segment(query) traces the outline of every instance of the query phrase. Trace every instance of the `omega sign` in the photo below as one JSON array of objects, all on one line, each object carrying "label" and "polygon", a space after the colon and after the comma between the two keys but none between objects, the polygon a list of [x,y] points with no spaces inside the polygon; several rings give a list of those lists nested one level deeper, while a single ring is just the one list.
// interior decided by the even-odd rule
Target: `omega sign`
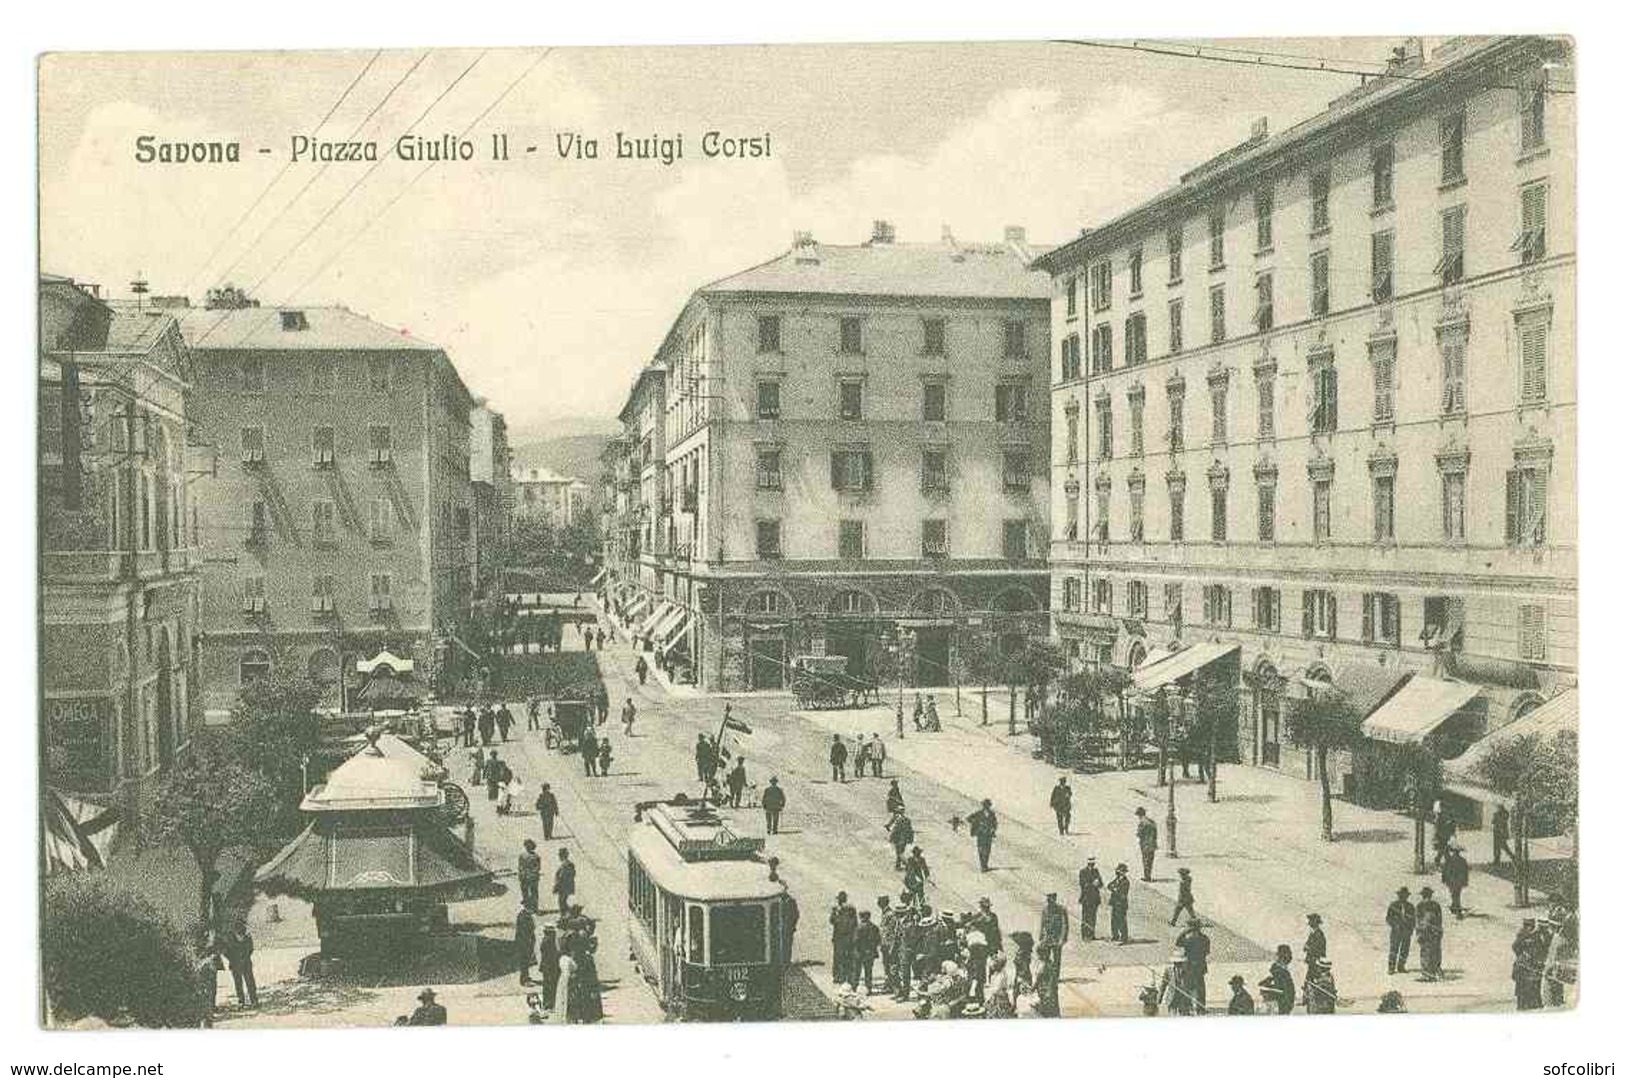
[{"label": "omega sign", "polygon": [[111,701],[97,697],[54,699],[46,701],[48,728],[47,758],[48,772],[52,780],[75,790],[101,790],[107,786],[102,749],[111,714]]}]

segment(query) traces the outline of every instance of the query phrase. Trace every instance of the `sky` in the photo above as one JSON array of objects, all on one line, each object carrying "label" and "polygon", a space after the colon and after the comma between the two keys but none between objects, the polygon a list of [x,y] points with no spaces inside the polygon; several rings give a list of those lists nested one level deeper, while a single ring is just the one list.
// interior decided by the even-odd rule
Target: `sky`
[{"label": "sky", "polygon": [[[472,391],[506,414],[520,440],[612,418],[689,295],[697,286],[784,253],[797,230],[831,243],[862,243],[876,218],[893,221],[900,242],[937,240],[946,224],[961,241],[999,240],[1006,225],[1023,225],[1031,243],[1060,243],[1175,183],[1180,173],[1242,140],[1260,116],[1275,132],[1322,109],[1359,77],[1048,42],[859,45],[46,55],[39,76],[41,269],[95,283],[120,298],[139,275],[155,293],[201,297],[207,288],[232,282],[267,304],[338,303],[445,347]],[[1203,42],[1219,56],[1279,54],[1374,70],[1400,37]],[[239,164],[163,165],[135,160],[138,139],[239,141]],[[379,164],[289,162],[292,137],[378,140]],[[477,153],[473,161],[424,165],[394,158],[395,138],[466,133]],[[634,137],[683,135],[685,158],[672,164],[614,159],[615,132]],[[771,133],[771,158],[708,161],[699,140],[710,129],[749,138]],[[569,131],[600,139],[599,160],[561,160],[556,140]],[[489,161],[491,133],[507,133],[510,160]]]}]

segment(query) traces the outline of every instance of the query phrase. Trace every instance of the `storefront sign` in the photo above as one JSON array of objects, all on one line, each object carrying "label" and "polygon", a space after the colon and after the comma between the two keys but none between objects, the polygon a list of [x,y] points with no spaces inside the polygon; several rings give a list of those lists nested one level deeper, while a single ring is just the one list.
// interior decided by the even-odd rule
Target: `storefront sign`
[{"label": "storefront sign", "polygon": [[111,726],[112,700],[98,697],[45,700],[47,736],[47,772],[52,783],[74,791],[100,791],[108,788],[104,749]]}]

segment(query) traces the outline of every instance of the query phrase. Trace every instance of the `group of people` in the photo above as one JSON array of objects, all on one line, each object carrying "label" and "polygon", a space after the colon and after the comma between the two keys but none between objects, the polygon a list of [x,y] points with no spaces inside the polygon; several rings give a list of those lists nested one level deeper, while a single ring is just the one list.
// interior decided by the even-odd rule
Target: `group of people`
[{"label": "group of people", "polygon": [[861,779],[867,775],[883,779],[887,749],[879,734],[875,733],[867,741],[859,734],[854,742],[855,748],[851,750],[839,734],[832,735],[829,760],[833,782],[844,783],[848,781],[847,765],[850,760],[853,764],[853,777]]},{"label": "group of people", "polygon": [[572,1024],[597,1022],[604,1017],[595,957],[598,945],[595,921],[584,914],[582,905],[574,900],[577,888],[576,866],[567,849],[560,847],[551,889],[557,921],[543,927],[540,942],[536,934],[536,919],[541,915],[540,890],[543,865],[535,840],[526,838],[516,864],[522,899],[515,919],[514,950],[521,986],[537,986],[531,971],[536,968],[541,992],[528,998],[533,1021],[542,1020],[557,1011],[559,986],[565,986],[564,1020]]},{"label": "group of people", "polygon": [[476,733],[479,746],[490,747],[499,737],[502,742],[508,741],[516,720],[505,702],[494,708],[490,703],[486,703],[477,710],[473,707],[465,708],[459,716],[462,747],[473,748],[476,744]]},{"label": "group of people", "polygon": [[211,1028],[218,999],[218,973],[224,968],[230,970],[239,1006],[243,1008],[257,1008],[259,1004],[257,984],[253,964],[254,940],[244,918],[238,916],[224,933],[205,932],[199,946],[196,970],[203,989],[204,1005],[201,1025]]}]

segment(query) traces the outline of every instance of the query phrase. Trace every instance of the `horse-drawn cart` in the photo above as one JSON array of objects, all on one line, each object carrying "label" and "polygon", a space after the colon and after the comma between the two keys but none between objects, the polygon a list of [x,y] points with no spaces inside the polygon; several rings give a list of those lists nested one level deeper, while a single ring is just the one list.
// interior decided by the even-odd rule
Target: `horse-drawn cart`
[{"label": "horse-drawn cart", "polygon": [[799,707],[814,709],[856,707],[879,702],[879,685],[872,680],[851,675],[847,672],[848,658],[841,655],[802,655],[792,658],[790,665],[790,687]]},{"label": "horse-drawn cart", "polygon": [[546,732],[544,737],[546,748],[568,754],[577,751],[582,733],[594,725],[593,705],[590,701],[574,700],[556,700],[553,705],[553,722]]}]

